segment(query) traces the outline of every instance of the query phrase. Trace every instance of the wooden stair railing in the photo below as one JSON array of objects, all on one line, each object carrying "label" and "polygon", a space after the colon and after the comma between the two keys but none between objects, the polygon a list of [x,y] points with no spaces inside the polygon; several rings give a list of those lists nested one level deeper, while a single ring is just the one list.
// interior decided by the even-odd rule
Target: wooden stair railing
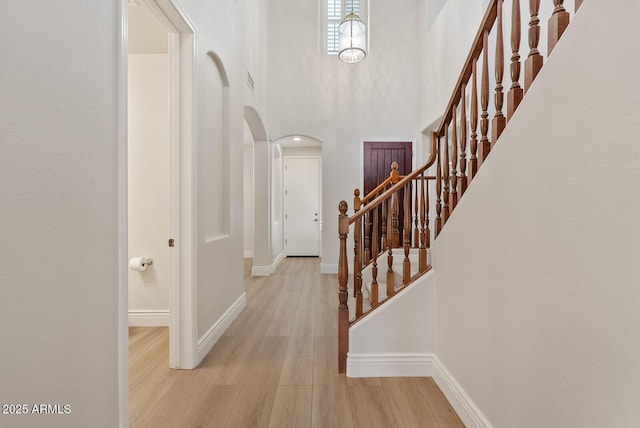
[{"label": "wooden stair railing", "polygon": [[[397,173],[397,166],[393,168],[389,180],[398,181],[390,188],[385,190],[372,201],[363,206],[351,217],[347,216],[348,205],[346,201],[340,201],[338,222],[340,243],[338,273],[339,285],[339,353],[345,357],[339,359],[339,370],[342,374],[346,369],[346,353],[348,349],[348,328],[428,271],[428,254],[431,240],[429,216],[429,182],[436,178],[426,174],[427,169],[436,162],[436,139],[434,133],[430,159],[424,166],[401,178]],[[355,303],[355,318],[350,319],[348,305],[348,281],[349,275],[347,249],[347,237],[352,224],[354,229],[353,288]],[[369,265],[371,269],[371,286],[369,308],[365,310],[364,302],[362,272]],[[402,249],[403,262],[400,285],[396,286],[396,275],[393,262],[399,253],[398,248]],[[387,271],[383,279],[378,277],[379,260],[386,258]],[[379,300],[379,283],[382,279],[386,282],[385,299]],[[416,249],[418,256],[417,266],[411,264],[410,253],[412,248]],[[398,218],[400,203],[404,207],[402,220]],[[402,237],[398,231],[399,221],[403,222]],[[370,236],[369,240],[363,240],[362,236]],[[378,192],[384,188],[383,181]],[[411,221],[412,214],[416,217]]]},{"label": "wooden stair railing", "polygon": [[[439,235],[520,104],[542,67],[544,59],[538,48],[540,37],[540,0],[491,0],[488,6],[440,123],[432,134],[432,147],[429,159],[424,165],[406,176],[401,176],[392,168],[391,176],[361,200],[358,188],[354,193],[354,213],[350,218],[347,214],[348,204],[342,200],[339,205],[338,225],[340,244],[338,271],[339,288],[338,349],[339,373],[345,373],[349,327],[429,270],[428,253],[431,241],[429,215],[429,183],[434,182],[435,193],[433,213],[434,239]],[[564,6],[564,0],[544,0],[553,4],[553,10],[547,24],[548,38],[547,57],[551,52],[569,24],[570,16]],[[510,72],[511,84],[506,96],[506,111],[505,115],[503,80],[505,69],[503,10],[505,1],[511,5],[510,34]],[[350,319],[348,306],[349,272],[346,241],[352,224],[354,244],[353,289],[355,301],[355,316]],[[521,78],[522,64],[520,54],[522,25],[521,2],[528,5],[528,37],[529,53],[524,62],[524,72]],[[379,302],[378,277],[379,259],[387,254],[386,297]],[[396,274],[393,269],[394,251],[402,247],[404,257],[400,285],[396,286]],[[362,294],[364,269],[371,270],[370,308],[365,308]],[[412,248],[417,248],[419,260],[417,268],[412,270],[410,254]],[[490,69],[495,83],[492,106],[490,106]],[[489,45],[489,35],[495,30],[495,46],[492,50]],[[427,170],[435,163],[435,176],[427,176]],[[575,0],[575,11],[581,6],[584,0]],[[403,204],[403,217],[399,218],[399,204]],[[400,237],[399,224],[404,226]]]}]

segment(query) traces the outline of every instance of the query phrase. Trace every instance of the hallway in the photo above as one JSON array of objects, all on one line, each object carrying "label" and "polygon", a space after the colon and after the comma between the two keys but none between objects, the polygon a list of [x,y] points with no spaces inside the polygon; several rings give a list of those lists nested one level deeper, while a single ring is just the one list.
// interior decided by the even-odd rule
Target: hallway
[{"label": "hallway", "polygon": [[169,370],[168,365],[168,328],[130,327],[130,426],[135,427],[296,427],[372,427],[463,427],[462,423],[431,378],[383,378],[351,379],[337,373],[337,275],[319,275],[319,258],[288,258],[282,262],[276,274],[269,277],[250,277],[250,260],[245,260],[245,287],[247,295],[247,306],[195,371]]}]

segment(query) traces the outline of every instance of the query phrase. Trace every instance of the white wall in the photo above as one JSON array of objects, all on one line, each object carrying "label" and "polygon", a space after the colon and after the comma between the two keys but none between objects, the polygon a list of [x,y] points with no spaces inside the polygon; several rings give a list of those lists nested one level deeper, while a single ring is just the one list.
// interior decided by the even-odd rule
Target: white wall
[{"label": "white wall", "polygon": [[244,253],[245,257],[253,257],[255,236],[254,229],[254,142],[249,128],[245,121],[244,130],[244,163],[243,186],[244,208]]},{"label": "white wall", "polygon": [[495,427],[569,427],[636,426],[640,417],[640,335],[639,291],[636,270],[640,238],[637,216],[640,211],[640,149],[636,141],[640,130],[640,62],[634,37],[630,36],[640,5],[631,1],[614,8],[602,2],[585,2],[483,167],[435,243],[433,256],[436,275],[436,355]]},{"label": "white wall", "polygon": [[154,263],[143,272],[129,271],[129,301],[130,321],[134,324],[141,322],[135,315],[153,316],[152,325],[168,325],[169,295],[169,249],[167,242],[169,235],[169,181],[168,54],[129,54],[128,59],[128,106],[129,110],[128,155],[128,199],[129,257],[151,257]]},{"label": "white wall", "polygon": [[283,212],[284,211],[283,198],[284,187],[283,186],[284,179],[283,172],[283,158],[281,146],[276,144],[272,148],[273,157],[272,160],[272,188],[271,192],[272,198],[271,204],[272,208],[271,219],[272,217],[271,251],[272,259],[275,260],[283,256],[284,246],[284,235]]},{"label": "white wall", "polygon": [[420,55],[422,73],[419,78],[422,84],[420,111],[421,126],[425,127],[439,119],[448,103],[484,14],[487,0],[472,2],[464,0],[449,0],[445,2],[439,1],[428,2],[423,11],[426,24],[420,27],[421,47],[424,55]]},{"label": "white wall", "polygon": [[0,157],[3,165],[0,169],[0,230],[4,248],[0,257],[0,336],[2,343],[0,354],[0,403],[53,404],[70,404],[72,413],[64,415],[0,415],[0,425],[18,427],[58,427],[85,426],[113,428],[118,425],[118,340],[119,228],[118,185],[117,80],[116,66],[118,39],[116,2],[98,2],[88,7],[84,1],[71,0],[63,2],[4,2],[0,16],[1,57],[0,78]]},{"label": "white wall", "polygon": [[[197,64],[195,90],[197,94],[197,150],[219,149],[220,137],[213,125],[220,120],[226,123],[225,135],[228,140],[227,166],[228,184],[225,191],[214,199],[214,210],[228,199],[228,203],[224,208],[228,214],[228,234],[209,236],[209,240],[202,224],[211,208],[199,201],[197,217],[200,226],[197,232],[197,309],[198,313],[197,332],[200,343],[214,344],[209,340],[224,315],[244,294],[243,279],[244,226],[243,201],[243,122],[246,81],[246,59],[244,55],[245,33],[244,7],[242,2],[202,2],[194,0],[183,0],[179,3],[192,20],[197,30]],[[220,119],[220,111],[203,90],[210,87],[213,71],[211,53],[218,58],[228,77],[228,115]],[[211,184],[211,177],[199,170],[198,195]],[[197,169],[204,167],[197,164]]]},{"label": "white wall", "polygon": [[349,329],[349,351],[347,361],[347,373],[348,377],[409,376],[432,376],[432,360],[434,348],[433,332],[434,308],[434,272],[429,272]]},{"label": "white wall", "polygon": [[268,121],[271,139],[294,134],[308,135],[323,142],[323,215],[324,223],[322,241],[324,267],[336,268],[338,256],[337,207],[340,200],[352,201],[353,189],[361,186],[361,142],[367,139],[415,140],[419,137],[418,114],[419,69],[418,0],[403,0],[396,2],[372,2],[369,9],[370,23],[370,50],[365,60],[357,64],[343,64],[334,56],[329,56],[319,51],[319,8],[317,0],[282,0],[269,2],[268,11],[269,28],[268,37]]}]

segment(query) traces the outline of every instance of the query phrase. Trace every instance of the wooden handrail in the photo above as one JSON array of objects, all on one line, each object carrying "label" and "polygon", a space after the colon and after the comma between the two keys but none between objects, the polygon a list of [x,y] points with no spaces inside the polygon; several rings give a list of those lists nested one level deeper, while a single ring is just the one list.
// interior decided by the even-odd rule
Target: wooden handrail
[{"label": "wooden handrail", "polygon": [[[418,169],[413,171],[411,174],[405,176],[393,186],[377,197],[374,202],[367,205],[349,218],[349,224],[353,224],[358,219],[367,213],[371,211],[381,203],[381,201],[385,200],[402,188],[408,183],[416,178],[427,169],[432,166],[435,162],[437,154],[436,147],[436,142],[434,134],[432,134],[432,147],[430,156],[426,163]],[[378,199],[379,203],[375,203]]]},{"label": "wooden handrail", "polygon": [[[528,36],[529,53],[525,60],[521,62],[521,3],[527,0],[490,0],[439,125],[431,134],[431,152],[426,163],[407,175],[400,175],[392,165],[391,175],[360,200],[358,188],[354,193],[354,215],[347,216],[347,203],[342,200],[339,206],[339,232],[340,246],[338,270],[339,285],[339,372],[345,373],[349,328],[431,269],[428,256],[432,237],[429,210],[436,215],[432,219],[435,240],[459,204],[507,124],[520,104],[544,63],[544,58],[538,49],[541,28],[539,14],[541,0],[528,0]],[[569,24],[569,14],[564,7],[564,0],[544,0],[553,3],[554,11],[548,21],[548,55],[555,46]],[[354,273],[350,276],[346,252],[346,242],[352,224],[354,228]],[[509,67],[511,83],[508,93],[504,94],[503,80],[505,72],[505,38],[511,49]],[[503,3],[511,1],[511,34],[504,35]],[[347,302],[349,277],[353,277],[353,295],[355,299],[355,317],[350,320]],[[489,120],[491,91],[489,87],[491,72],[495,82],[493,119]],[[495,29],[495,57],[489,58],[489,34]],[[364,305],[363,290],[370,283],[369,308]],[[434,181],[435,197],[429,195],[430,181]],[[435,166],[435,176],[424,174],[431,166]],[[401,272],[394,271],[396,261],[402,265]],[[380,288],[378,282],[386,279],[386,287]],[[411,259],[418,253],[418,267]],[[575,5],[577,10],[583,0],[577,0]],[[386,289],[386,296],[379,296],[380,291]],[[378,272],[386,263],[386,272]]]},{"label": "wooden handrail", "polygon": [[451,121],[453,113],[453,106],[459,104],[462,85],[469,81],[472,73],[472,67],[474,60],[478,58],[483,48],[483,36],[485,32],[489,32],[495,23],[497,15],[497,0],[490,0],[489,4],[474,40],[470,51],[465,62],[461,73],[455,86],[451,97],[439,126],[435,131],[438,137],[444,136],[444,130]]}]

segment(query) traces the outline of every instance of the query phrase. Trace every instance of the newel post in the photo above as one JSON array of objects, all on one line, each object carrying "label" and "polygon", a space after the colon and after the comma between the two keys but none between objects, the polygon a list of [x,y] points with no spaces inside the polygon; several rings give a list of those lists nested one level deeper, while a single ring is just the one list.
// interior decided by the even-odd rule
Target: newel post
[{"label": "newel post", "polygon": [[347,215],[348,206],[346,201],[340,201],[338,208],[340,213],[338,217],[338,228],[340,245],[339,250],[338,277],[339,286],[338,331],[338,369],[341,374],[346,373],[346,359],[349,345],[348,342],[349,312],[347,304],[348,294],[348,273],[347,250],[347,239],[349,228],[349,219]]}]

